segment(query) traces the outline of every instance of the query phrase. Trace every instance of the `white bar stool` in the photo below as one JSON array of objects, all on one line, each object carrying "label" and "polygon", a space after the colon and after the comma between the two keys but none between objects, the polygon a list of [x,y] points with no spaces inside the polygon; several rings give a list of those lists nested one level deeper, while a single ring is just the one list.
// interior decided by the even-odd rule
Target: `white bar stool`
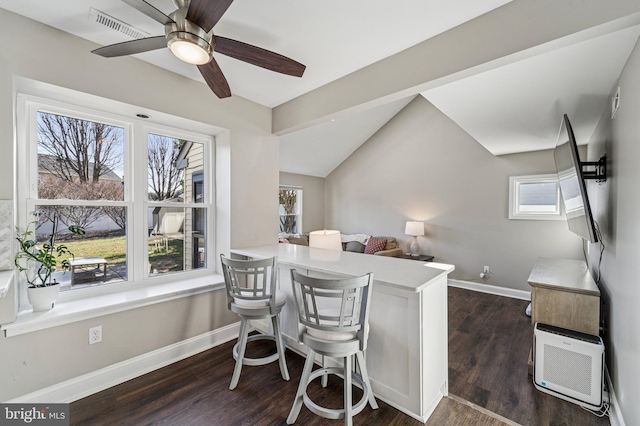
[{"label": "white bar stool", "polygon": [[[291,411],[287,419],[287,424],[292,424],[296,421],[303,403],[311,411],[320,416],[331,419],[345,418],[345,425],[352,425],[352,417],[362,411],[368,402],[374,410],[379,407],[373,394],[366,367],[365,356],[368,334],[368,315],[373,274],[368,274],[361,277],[342,279],[324,279],[308,277],[292,269],[291,273],[294,297],[299,319],[299,341],[309,348],[301,379]],[[318,405],[309,398],[306,392],[308,384],[316,378],[322,376],[322,383],[325,387],[327,374],[334,374],[342,376],[344,381],[344,409],[329,409]],[[356,404],[352,404],[352,379],[362,386],[363,396]],[[326,367],[324,356],[341,359],[343,367]],[[312,372],[316,353],[323,356],[323,367]],[[354,355],[361,374],[356,373],[352,360]]]},{"label": "white bar stool", "polygon": [[[241,317],[241,324],[238,341],[233,349],[233,356],[236,362],[229,390],[234,390],[239,381],[242,365],[248,365],[252,366],[263,365],[279,360],[281,375],[285,381],[290,379],[286,363],[285,354],[286,347],[283,342],[280,329],[279,314],[286,302],[285,294],[276,292],[277,274],[277,257],[259,260],[234,260],[221,255],[221,259],[227,294],[228,308]],[[275,341],[277,352],[269,356],[261,358],[245,358],[246,344],[251,341],[263,339]],[[270,317],[273,328],[273,334],[261,334],[248,336],[251,321]]]}]

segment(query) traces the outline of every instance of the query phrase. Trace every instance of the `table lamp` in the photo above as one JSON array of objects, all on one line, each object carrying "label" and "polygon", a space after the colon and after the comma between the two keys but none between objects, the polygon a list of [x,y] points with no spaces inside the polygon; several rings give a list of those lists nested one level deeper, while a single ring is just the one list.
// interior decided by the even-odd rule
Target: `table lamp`
[{"label": "table lamp", "polygon": [[413,240],[410,246],[411,255],[416,257],[420,255],[420,248],[419,244],[417,240],[417,236],[424,236],[424,226],[423,222],[415,221],[406,221],[405,234],[413,236]]},{"label": "table lamp", "polygon": [[324,230],[314,231],[310,232],[309,237],[309,247],[325,249],[332,250],[342,251],[341,235],[339,230],[328,230]]}]

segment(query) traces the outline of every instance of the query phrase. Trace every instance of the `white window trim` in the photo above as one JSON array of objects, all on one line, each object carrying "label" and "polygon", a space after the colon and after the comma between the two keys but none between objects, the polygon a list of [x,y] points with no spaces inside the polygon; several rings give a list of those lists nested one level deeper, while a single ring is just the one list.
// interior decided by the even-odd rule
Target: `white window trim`
[{"label": "white window trim", "polygon": [[[556,174],[545,174],[541,175],[513,176],[509,178],[509,219],[524,220],[564,220],[565,216],[562,208],[562,204],[560,198],[560,191],[558,182],[558,178]],[[556,208],[555,212],[543,213],[538,212],[534,213],[526,213],[518,211],[519,201],[519,194],[518,189],[521,184],[530,184],[532,183],[556,183]]]},{"label": "white window trim", "polygon": [[[36,155],[35,145],[31,138],[35,138],[35,121],[30,119],[32,108],[115,125],[125,128],[125,143],[133,137],[137,140],[148,131],[185,138],[205,145],[205,166],[209,176],[206,190],[207,203],[180,203],[181,207],[207,208],[207,266],[197,270],[178,272],[149,277],[144,272],[148,266],[147,248],[134,246],[136,240],[133,232],[127,232],[128,250],[137,252],[136,259],[142,256],[144,262],[128,260],[128,281],[99,286],[82,288],[61,292],[52,315],[68,318],[61,323],[67,323],[181,297],[221,288],[220,276],[216,275],[215,219],[215,172],[212,168],[215,163],[215,134],[220,133],[221,129],[162,113],[156,115],[169,119],[171,125],[180,127],[169,127],[144,120],[127,117],[111,112],[119,109],[121,104],[104,99],[105,109],[96,108],[93,96],[69,92],[72,104],[56,100],[57,96],[45,97],[17,91],[16,109],[18,158],[30,158]],[[28,194],[17,198],[17,214],[16,222],[21,228],[25,228],[29,213],[37,204],[55,204],[56,200],[39,200],[32,195],[37,194],[37,171],[30,167],[17,167],[17,181],[16,194]],[[38,321],[39,315],[31,313],[26,300],[25,283],[16,275],[20,298],[19,315],[15,325],[34,322],[33,326],[25,327],[31,331],[49,327],[45,321]],[[130,150],[125,149],[125,176],[139,175],[136,182],[146,181],[146,167],[134,168],[128,154],[133,153],[134,158],[141,157],[135,148]],[[128,222],[137,221],[132,229],[147,229],[147,215],[134,215],[133,208],[128,208]],[[134,205],[131,182],[125,186],[125,201],[113,203],[129,207]],[[104,309],[97,308],[90,301],[102,300],[105,304]],[[144,205],[141,211],[148,209],[149,204],[146,199],[137,205]],[[79,204],[87,205],[100,202],[83,201]],[[86,99],[92,108],[81,106]],[[201,133],[203,129],[210,132],[211,136]],[[127,303],[120,303],[124,296]],[[4,325],[6,331],[12,325]],[[74,313],[69,316],[68,308]],[[185,130],[190,127],[197,131]],[[146,141],[146,136],[140,139]]]}]

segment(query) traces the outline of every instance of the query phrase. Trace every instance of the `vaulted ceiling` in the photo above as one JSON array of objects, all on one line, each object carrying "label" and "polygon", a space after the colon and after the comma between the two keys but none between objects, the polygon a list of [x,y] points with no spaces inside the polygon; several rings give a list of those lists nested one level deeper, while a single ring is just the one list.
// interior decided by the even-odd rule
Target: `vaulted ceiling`
[{"label": "vaulted ceiling", "polygon": [[[214,33],[275,51],[307,65],[303,78],[281,75],[215,53],[233,93],[274,109],[274,131],[281,135],[281,170],[324,177],[370,137],[419,92],[495,155],[552,148],[562,112],[569,114],[580,142],[586,143],[608,103],[608,96],[640,33],[640,14],[607,17],[587,5],[541,1],[537,10],[577,10],[586,16],[547,16],[539,12],[540,29],[534,28],[551,41],[518,52],[517,43],[527,47],[530,28],[504,30],[503,38],[490,17],[497,15],[496,22],[510,22],[509,13],[532,10],[528,0],[459,0],[399,1],[375,0],[359,1],[235,0],[214,28]],[[133,39],[95,21],[99,11],[147,36],[163,35],[163,26],[120,0],[0,0],[0,7],[105,46]],[[173,57],[168,48],[136,55],[140,59],[204,83],[198,69]],[[496,33],[504,51],[514,50],[504,58],[492,57],[495,46],[480,44],[483,34]],[[491,66],[471,66],[465,71],[455,63],[458,49],[469,63],[486,61]],[[176,8],[171,0],[147,0],[167,15]],[[471,46],[450,43],[466,30],[478,39],[465,38]],[[425,79],[412,82],[406,64],[413,64],[417,74],[424,70]],[[637,3],[624,0],[614,8],[638,12]],[[361,80],[368,92],[352,95],[343,88],[357,86]],[[583,30],[560,34],[563,20]],[[318,110],[297,115],[300,105],[312,105]],[[526,22],[528,16],[514,16],[514,22]],[[421,52],[438,52],[437,56],[420,57]],[[609,19],[616,25],[603,25]]]}]

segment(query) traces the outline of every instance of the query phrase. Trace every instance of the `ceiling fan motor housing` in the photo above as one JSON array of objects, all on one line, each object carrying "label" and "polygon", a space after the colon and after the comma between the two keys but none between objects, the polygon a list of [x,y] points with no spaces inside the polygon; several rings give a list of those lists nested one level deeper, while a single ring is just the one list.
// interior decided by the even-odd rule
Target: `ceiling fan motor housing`
[{"label": "ceiling fan motor housing", "polygon": [[[165,30],[167,45],[178,58],[186,62],[199,65],[205,64],[211,61],[215,42],[213,38],[213,32],[206,33],[202,28],[186,19],[187,8],[181,7],[169,16],[174,22],[166,23]],[[194,56],[189,55],[185,57],[185,47],[189,52],[193,52]]]}]

